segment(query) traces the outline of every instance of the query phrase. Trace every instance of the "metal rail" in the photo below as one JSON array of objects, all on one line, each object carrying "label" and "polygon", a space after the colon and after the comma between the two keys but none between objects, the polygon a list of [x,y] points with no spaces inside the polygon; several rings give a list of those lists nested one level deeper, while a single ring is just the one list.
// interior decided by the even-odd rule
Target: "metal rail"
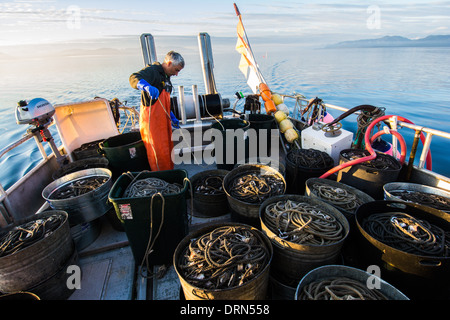
[{"label": "metal rail", "polygon": [[[420,156],[418,167],[420,168],[424,168],[426,161],[427,154],[428,154],[433,136],[437,136],[445,138],[450,140],[450,133],[443,131],[414,124],[409,123],[402,121],[397,121],[397,119],[393,119],[392,125],[395,127],[404,127],[415,131],[417,134],[424,133],[425,139],[423,146],[422,152]],[[298,115],[304,103],[308,104],[309,100],[302,95],[298,94],[294,95],[290,95],[280,94],[284,97],[295,99],[296,103],[294,109],[294,118]],[[324,103],[324,106],[327,108],[333,109],[344,112],[348,111],[349,109],[342,107],[330,104]],[[394,156],[396,153],[396,139],[393,135],[393,140]],[[354,113],[357,115],[360,113],[359,111]]]}]

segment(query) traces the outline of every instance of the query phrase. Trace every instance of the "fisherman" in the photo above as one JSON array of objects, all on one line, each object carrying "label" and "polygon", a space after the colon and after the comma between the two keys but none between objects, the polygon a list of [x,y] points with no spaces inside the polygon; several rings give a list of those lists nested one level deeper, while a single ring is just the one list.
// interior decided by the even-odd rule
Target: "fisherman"
[{"label": "fisherman", "polygon": [[172,89],[171,76],[177,76],[180,71],[184,68],[185,63],[183,58],[178,52],[170,51],[166,55],[163,63],[155,62],[139,71],[132,74],[129,79],[130,85],[135,89],[141,90],[140,121],[140,131],[142,139],[145,145],[150,166],[152,171],[169,170],[173,169],[173,162],[171,157],[171,153],[173,148],[172,133],[172,126],[178,127],[179,122],[170,110],[170,96]]}]

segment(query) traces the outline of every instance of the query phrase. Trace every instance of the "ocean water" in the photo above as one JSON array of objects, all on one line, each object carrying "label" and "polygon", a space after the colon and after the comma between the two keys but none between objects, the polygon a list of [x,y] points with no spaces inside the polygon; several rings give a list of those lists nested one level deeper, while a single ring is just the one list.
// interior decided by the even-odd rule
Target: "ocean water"
[{"label": "ocean water", "polygon": [[[386,108],[386,114],[400,115],[417,124],[449,132],[450,118],[450,48],[381,48],[359,49],[321,49],[292,44],[258,44],[253,49],[257,61],[271,91],[284,94],[300,93],[309,98],[318,97],[327,103],[348,108],[363,104],[368,104]],[[16,124],[14,112],[18,101],[41,97],[53,104],[67,103],[88,100],[98,96],[109,99],[117,97],[122,102],[126,101],[128,106],[139,106],[139,93],[128,85],[128,76],[144,66],[138,40],[136,36],[136,46],[112,52],[104,50],[80,53],[54,50],[51,56],[36,55],[31,57],[10,59],[0,59],[0,150],[25,134],[27,126]],[[234,103],[234,92],[252,93],[243,76],[238,69],[239,55],[234,49],[235,39],[216,39],[212,37],[216,86],[221,95]],[[188,94],[192,85],[197,85],[200,94],[204,94],[204,87],[197,42],[195,37],[184,42],[177,41],[157,42],[158,57],[162,59],[165,52],[173,49],[182,53],[186,61],[185,69],[172,79],[174,87],[183,85]],[[37,164],[42,159],[33,139],[0,158],[0,183],[6,189]],[[446,176],[450,176],[449,160],[450,140],[433,136],[431,147],[433,159],[433,170]],[[408,140],[412,141],[413,134],[412,130],[402,128],[401,133]],[[343,121],[343,125],[354,131],[350,119]],[[287,100],[288,107],[293,108],[293,100]],[[331,109],[330,113],[336,117],[340,113]],[[51,131],[56,137],[56,129],[53,125]],[[416,159],[420,155],[420,147]]]}]

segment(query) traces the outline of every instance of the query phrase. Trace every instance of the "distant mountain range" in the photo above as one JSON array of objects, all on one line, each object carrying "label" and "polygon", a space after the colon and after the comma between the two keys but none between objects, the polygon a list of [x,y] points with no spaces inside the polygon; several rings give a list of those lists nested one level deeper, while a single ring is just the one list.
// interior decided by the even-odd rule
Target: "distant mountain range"
[{"label": "distant mountain range", "polygon": [[365,48],[388,47],[450,47],[450,35],[432,35],[424,38],[414,40],[399,36],[386,36],[381,38],[375,39],[370,39],[351,41],[346,41],[327,46],[324,48]]}]

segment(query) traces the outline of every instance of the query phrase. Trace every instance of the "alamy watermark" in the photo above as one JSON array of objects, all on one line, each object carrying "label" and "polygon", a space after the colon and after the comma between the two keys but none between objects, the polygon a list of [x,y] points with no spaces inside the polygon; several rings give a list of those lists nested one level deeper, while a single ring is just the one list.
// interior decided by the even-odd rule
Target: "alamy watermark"
[{"label": "alamy watermark", "polygon": [[[252,128],[246,130],[242,129],[230,129],[222,130],[211,128],[204,131],[200,128],[196,128],[192,132],[186,129],[177,129],[173,131],[172,136],[174,143],[174,147],[172,153],[172,161],[176,164],[190,164],[194,163],[198,164],[202,163],[207,165],[215,163],[219,165],[224,164],[244,164],[249,159],[258,159],[260,164],[268,164],[278,170],[280,134],[278,129],[261,129],[257,130]],[[190,151],[193,146],[202,146],[206,146],[201,150],[193,151],[193,158]],[[174,150],[180,150],[183,152],[177,152]]]},{"label": "alamy watermark", "polygon": [[369,16],[366,21],[366,25],[368,29],[372,30],[377,29],[381,29],[381,11],[379,6],[375,5],[372,5],[367,8],[367,14],[369,14]]},{"label": "alamy watermark", "polygon": [[67,16],[66,21],[66,25],[68,29],[72,30],[81,29],[81,10],[79,6],[75,5],[70,5],[66,10],[66,14]]}]

